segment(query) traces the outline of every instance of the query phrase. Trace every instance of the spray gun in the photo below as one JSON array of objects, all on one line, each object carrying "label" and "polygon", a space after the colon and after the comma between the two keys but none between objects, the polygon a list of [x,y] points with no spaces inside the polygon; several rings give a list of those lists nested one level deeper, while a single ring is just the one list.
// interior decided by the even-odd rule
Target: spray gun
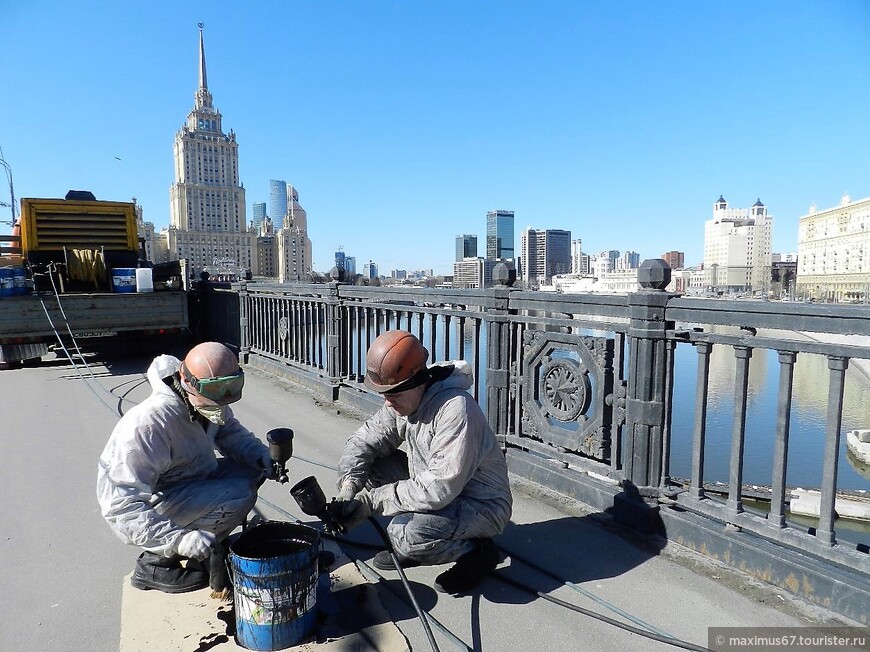
[{"label": "spray gun", "polygon": [[266,432],[266,438],[269,445],[269,452],[272,459],[277,468],[276,480],[281,483],[288,483],[288,474],[286,468],[286,462],[292,457],[293,451],[293,441],[294,433],[292,429],[288,428],[276,428]]},{"label": "spray gun", "polygon": [[[315,476],[309,476],[296,484],[290,489],[290,493],[296,501],[301,510],[307,515],[315,517],[322,521],[326,530],[335,533],[341,533],[345,531],[339,519],[335,517],[333,507],[336,503],[334,498],[329,504]],[[432,632],[427,617],[420,607],[413,593],[386,531],[376,519],[370,516],[368,520],[375,528],[383,540],[386,547],[400,576],[402,583],[417,614],[420,619],[430,644],[434,652],[440,652]]]},{"label": "spray gun", "polygon": [[290,493],[293,497],[302,511],[307,515],[316,517],[323,522],[324,526],[328,531],[338,533],[344,532],[344,528],[335,517],[315,476],[309,476],[297,483],[290,489]]}]

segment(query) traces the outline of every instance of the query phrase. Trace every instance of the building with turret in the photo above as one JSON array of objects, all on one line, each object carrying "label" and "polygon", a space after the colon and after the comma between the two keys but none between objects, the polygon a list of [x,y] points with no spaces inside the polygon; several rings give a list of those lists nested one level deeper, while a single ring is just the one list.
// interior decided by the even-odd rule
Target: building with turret
[{"label": "building with turret", "polygon": [[204,269],[216,265],[249,270],[257,270],[257,233],[247,229],[245,191],[239,180],[238,145],[234,131],[224,133],[221,113],[214,107],[212,95],[208,88],[202,24],[199,24],[199,86],[195,94],[195,103],[184,125],[177,131],[174,146],[175,180],[170,189],[170,227],[165,233],[168,260],[187,259],[194,276]]},{"label": "building with turret", "polygon": [[713,218],[705,222],[704,263],[705,285],[718,292],[765,291],[769,289],[772,259],[772,240],[773,218],[759,198],[751,208],[729,208],[726,200],[721,196],[713,205]]}]

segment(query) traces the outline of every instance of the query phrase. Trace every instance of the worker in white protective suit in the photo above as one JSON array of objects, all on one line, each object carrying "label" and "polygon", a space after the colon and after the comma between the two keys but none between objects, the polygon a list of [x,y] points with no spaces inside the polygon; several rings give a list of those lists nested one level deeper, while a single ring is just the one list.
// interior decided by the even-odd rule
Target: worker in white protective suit
[{"label": "worker in white protective suit", "polygon": [[[276,470],[267,446],[237,421],[228,405],[240,399],[245,378],[236,357],[224,344],[208,342],[195,346],[182,361],[168,354],[156,357],[146,373],[153,391],[146,400],[129,410],[116,425],[99,459],[97,494],[103,516],[121,541],[143,548],[130,582],[138,589],[180,593],[200,589],[209,584],[208,564],[196,563],[209,558],[213,551],[225,553],[223,544],[228,534],[243,522],[255,503],[259,486],[268,477],[275,477]],[[218,580],[214,569],[222,567],[212,559],[212,590],[226,590],[225,574]],[[223,455],[217,459],[215,448]]]},{"label": "worker in white protective suit", "polygon": [[[436,578],[435,587],[441,592],[454,594],[467,592],[496,567],[500,559],[492,537],[502,532],[511,517],[512,501],[505,457],[482,411],[467,390],[473,381],[467,361],[439,363],[427,367],[428,352],[413,334],[399,329],[382,333],[367,351],[365,385],[384,396],[384,406],[348,439],[339,464],[338,495],[330,510],[344,529],[355,527],[374,512],[393,517],[386,530],[402,567],[457,562]],[[388,551],[380,551],[372,561],[382,571],[396,568]],[[403,441],[407,451],[398,450]]]}]

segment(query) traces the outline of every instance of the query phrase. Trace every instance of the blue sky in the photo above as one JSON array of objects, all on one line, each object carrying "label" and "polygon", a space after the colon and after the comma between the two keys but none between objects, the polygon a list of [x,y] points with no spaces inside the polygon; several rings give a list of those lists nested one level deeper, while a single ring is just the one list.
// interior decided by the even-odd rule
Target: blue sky
[{"label": "blue sky", "polygon": [[[249,220],[252,202],[268,201],[268,179],[277,177],[295,185],[308,216],[316,270],[329,270],[338,245],[361,263],[374,259],[383,274],[396,267],[451,273],[456,234],[477,233],[482,254],[487,210],[515,210],[517,238],[524,227],[569,229],[589,253],[607,249],[636,250],[643,260],[673,249],[685,251],[687,265],[703,261],[703,225],[720,193],[735,207],[749,207],[760,197],[774,217],[774,251],[797,251],[797,222],[814,201],[820,209],[836,205],[844,192],[856,199],[870,196],[867,154],[870,150],[870,4],[864,2],[736,1],[724,2],[559,1],[355,1],[214,2],[188,6],[170,2],[0,2],[2,81],[0,146],[13,171],[16,196],[61,197],[70,189],[90,189],[101,199],[140,201],[147,221],[168,225],[174,137],[192,107],[197,83],[198,22],[204,22],[209,87],[226,129],[236,131]],[[8,201],[8,191],[0,185],[0,201]]]}]

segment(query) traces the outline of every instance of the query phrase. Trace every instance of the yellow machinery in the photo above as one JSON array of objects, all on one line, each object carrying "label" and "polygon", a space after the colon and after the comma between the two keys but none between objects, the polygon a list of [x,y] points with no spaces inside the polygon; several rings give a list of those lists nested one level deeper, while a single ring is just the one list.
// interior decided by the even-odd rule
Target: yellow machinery
[{"label": "yellow machinery", "polygon": [[74,287],[78,281],[85,285],[79,289],[107,289],[106,269],[136,267],[138,251],[135,205],[131,202],[119,202],[72,198],[63,199],[23,198],[21,202],[21,251],[33,268],[52,263],[62,272],[61,282]]}]

